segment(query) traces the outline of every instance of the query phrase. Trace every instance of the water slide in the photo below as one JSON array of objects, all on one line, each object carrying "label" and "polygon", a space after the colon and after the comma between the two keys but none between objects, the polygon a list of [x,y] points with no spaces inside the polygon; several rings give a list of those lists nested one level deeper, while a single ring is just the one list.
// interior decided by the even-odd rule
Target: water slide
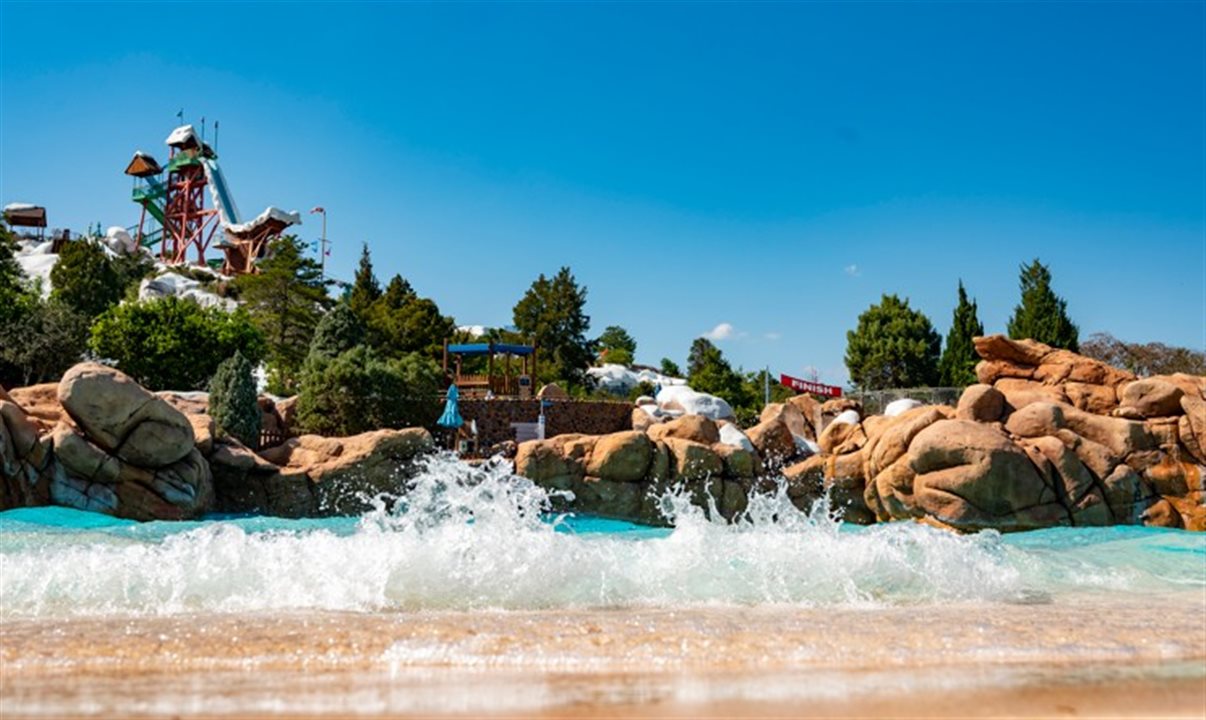
[{"label": "water slide", "polygon": [[162,229],[166,223],[165,211],[166,195],[166,187],[161,181],[153,177],[144,178],[145,186],[136,192],[135,198],[160,225],[160,229],[144,235],[142,244],[149,247],[158,243],[162,235]]},{"label": "water slide", "polygon": [[219,216],[223,226],[237,225],[241,222],[240,215],[226,180],[216,158],[203,158],[202,161],[215,207],[219,209]]}]

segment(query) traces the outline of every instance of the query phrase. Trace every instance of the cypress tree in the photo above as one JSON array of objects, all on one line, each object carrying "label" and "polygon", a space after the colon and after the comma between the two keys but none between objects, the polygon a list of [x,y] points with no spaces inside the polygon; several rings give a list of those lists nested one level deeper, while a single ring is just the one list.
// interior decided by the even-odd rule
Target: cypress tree
[{"label": "cypress tree", "polygon": [[939,363],[940,381],[944,386],[959,387],[975,383],[977,379],[974,368],[979,359],[974,349],[973,338],[984,334],[983,326],[977,316],[977,302],[969,300],[961,279],[958,286],[958,303],[953,314],[952,324],[946,338],[945,347]]},{"label": "cypress tree", "polygon": [[331,360],[365,341],[366,331],[363,324],[347,303],[341,302],[324,316],[318,324],[310,344],[308,358],[312,360]]},{"label": "cypress tree", "polygon": [[1079,348],[1077,327],[1069,318],[1066,311],[1066,300],[1056,295],[1051,287],[1051,274],[1049,269],[1036,258],[1033,262],[1020,268],[1021,302],[1015,309],[1007,327],[1009,337],[1016,339],[1029,338],[1053,347],[1066,349],[1076,352]]},{"label": "cypress tree", "polygon": [[371,257],[367,244],[362,244],[362,253],[349,297],[349,304],[352,309],[362,321],[367,322],[372,305],[382,296],[382,290],[379,282],[374,273]]},{"label": "cypress tree", "polygon": [[221,363],[210,382],[208,409],[220,432],[236,439],[250,448],[257,448],[261,426],[261,412],[258,405],[256,387],[252,365],[239,351]]}]

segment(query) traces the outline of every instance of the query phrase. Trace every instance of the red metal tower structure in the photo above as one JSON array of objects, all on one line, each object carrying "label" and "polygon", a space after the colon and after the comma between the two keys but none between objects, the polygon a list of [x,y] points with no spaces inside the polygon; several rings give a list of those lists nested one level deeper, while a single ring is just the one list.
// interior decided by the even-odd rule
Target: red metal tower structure
[{"label": "red metal tower structure", "polygon": [[204,161],[216,156],[211,148],[197,137],[191,126],[185,125],[175,130],[166,141],[170,148],[164,208],[163,236],[160,245],[160,255],[163,262],[175,264],[184,263],[190,246],[196,249],[196,264],[205,264],[205,253],[219,224],[217,208],[205,208],[205,193],[209,182]]}]

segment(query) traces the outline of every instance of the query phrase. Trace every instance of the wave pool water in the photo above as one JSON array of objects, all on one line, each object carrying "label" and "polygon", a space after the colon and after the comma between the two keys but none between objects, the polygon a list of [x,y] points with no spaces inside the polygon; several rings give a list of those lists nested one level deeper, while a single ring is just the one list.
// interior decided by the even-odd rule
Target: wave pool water
[{"label": "wave pool water", "polygon": [[548,494],[497,464],[474,468],[444,456],[432,460],[401,502],[378,498],[375,510],[361,517],[293,520],[262,517],[215,517],[196,522],[137,523],[59,508],[22,509],[0,513],[0,619],[169,616],[187,613],[240,613],[283,610],[384,611],[507,609],[521,610],[772,605],[886,607],[950,601],[1030,603],[1082,595],[1206,596],[1206,535],[1145,528],[1063,528],[1013,535],[986,532],[968,537],[905,522],[856,529],[832,519],[823,500],[807,514],[796,509],[783,494],[754,498],[746,515],[733,525],[712,520],[675,494],[661,499],[672,529],[649,528],[611,520],[550,515]]}]

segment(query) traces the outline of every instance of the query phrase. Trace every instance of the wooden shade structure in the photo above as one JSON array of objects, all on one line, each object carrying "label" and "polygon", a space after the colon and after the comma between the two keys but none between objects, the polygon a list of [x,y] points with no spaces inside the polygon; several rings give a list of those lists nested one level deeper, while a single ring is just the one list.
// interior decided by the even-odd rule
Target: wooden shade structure
[{"label": "wooden shade structure", "polygon": [[[496,396],[533,396],[532,382],[536,371],[537,349],[535,345],[525,345],[489,342],[485,343],[450,344],[446,340],[444,344],[443,363],[444,373],[459,389],[465,397],[483,396],[490,393]],[[488,369],[486,375],[471,375],[462,373],[462,358],[484,355],[488,358]],[[515,356],[520,358],[520,373],[512,374],[512,360]],[[495,358],[503,355],[501,374]],[[455,371],[450,374],[450,361]]]}]

